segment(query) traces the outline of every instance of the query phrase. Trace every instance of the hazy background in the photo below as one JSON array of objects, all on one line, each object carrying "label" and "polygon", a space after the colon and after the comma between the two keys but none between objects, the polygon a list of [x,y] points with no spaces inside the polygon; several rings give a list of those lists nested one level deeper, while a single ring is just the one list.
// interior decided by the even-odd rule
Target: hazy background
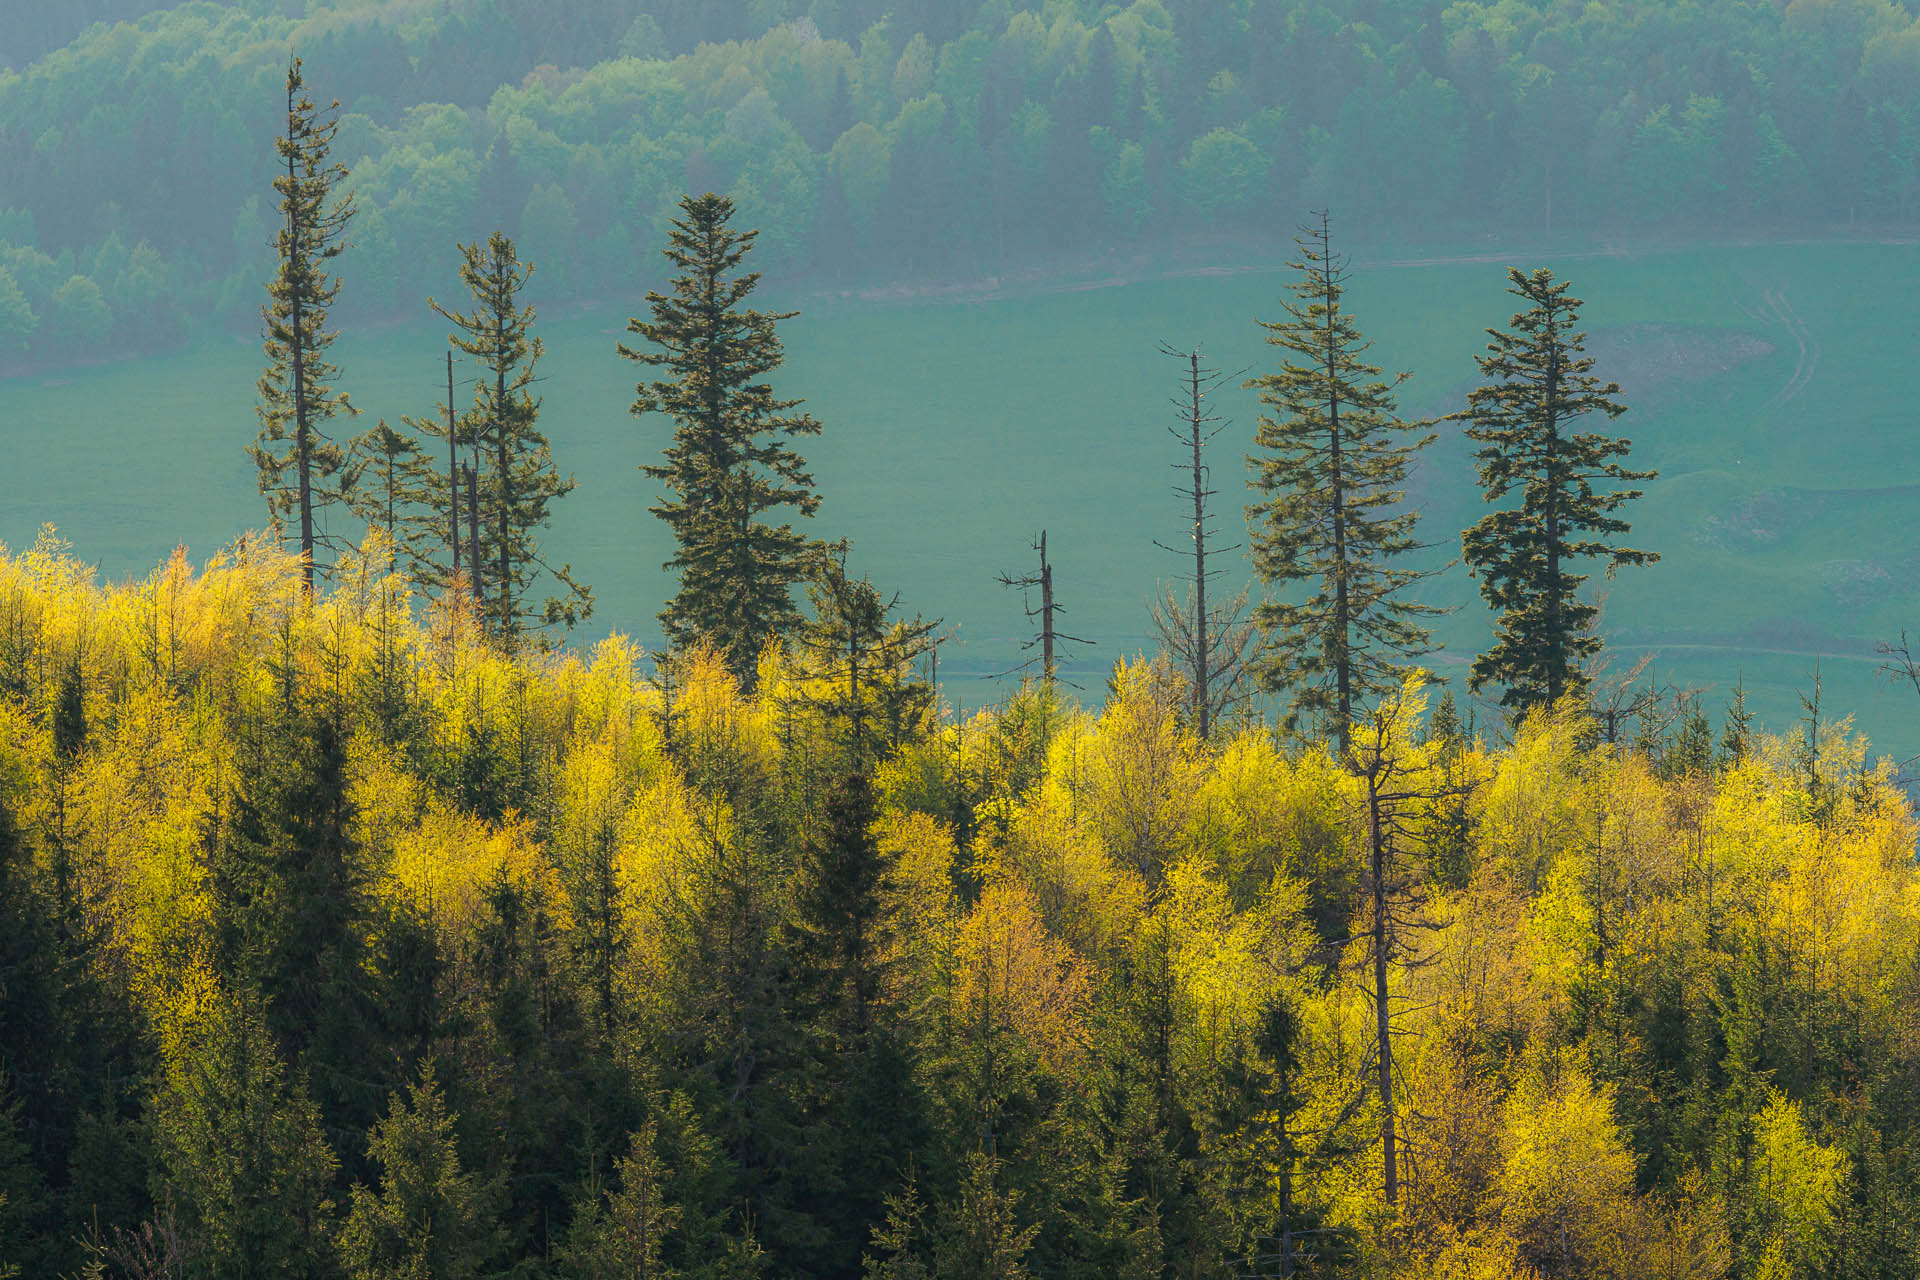
[{"label": "hazy background", "polygon": [[[668,543],[636,465],[665,443],[667,426],[627,417],[634,371],[612,348],[645,289],[663,286],[661,228],[684,190],[722,190],[759,227],[768,303],[798,305],[780,390],[807,397],[828,431],[810,450],[826,497],[819,532],[855,538],[855,566],[960,630],[942,660],[958,702],[992,695],[978,677],[1013,665],[1025,620],[993,574],[1025,568],[1030,533],[1048,527],[1070,630],[1099,639],[1074,676],[1094,691],[1112,658],[1146,645],[1145,596],[1179,565],[1151,543],[1182,536],[1162,426],[1173,373],[1157,343],[1201,344],[1225,370],[1267,366],[1253,318],[1277,316],[1287,235],[1311,207],[1330,206],[1358,268],[1352,302],[1382,365],[1413,371],[1404,407],[1433,415],[1461,407],[1485,326],[1505,323],[1504,266],[1550,264],[1576,280],[1604,372],[1624,383],[1636,458],[1663,471],[1636,513],[1636,541],[1667,558],[1614,584],[1606,622],[1623,664],[1654,651],[1661,676],[1710,689],[1713,712],[1742,677],[1770,726],[1786,728],[1817,659],[1832,707],[1855,711],[1880,745],[1920,752],[1911,698],[1877,676],[1873,645],[1920,618],[1920,467],[1910,459],[1919,362],[1920,29],[1910,8],[1860,0],[1645,5],[1200,2],[1120,5],[762,0],[740,3],[531,0],[154,6],[106,1],[0,9],[0,539],[18,547],[50,520],[110,574],[142,573],[179,540],[204,554],[265,517],[249,464],[259,305],[270,264],[271,169],[288,47],[303,55],[314,93],[343,102],[339,145],[361,208],[342,270],[340,380],[371,420],[425,411],[438,396],[443,331],[423,299],[453,293],[453,243],[504,228],[532,261],[546,342],[543,425],[580,491],[560,504],[549,547],[596,584],[602,608],[582,634],[653,633]],[[1448,430],[1415,488],[1443,561],[1478,504],[1464,442]],[[1255,404],[1233,391],[1215,458],[1224,527],[1236,526]],[[1458,672],[1487,634],[1485,609],[1457,568],[1432,587],[1450,605],[1441,670]]]}]

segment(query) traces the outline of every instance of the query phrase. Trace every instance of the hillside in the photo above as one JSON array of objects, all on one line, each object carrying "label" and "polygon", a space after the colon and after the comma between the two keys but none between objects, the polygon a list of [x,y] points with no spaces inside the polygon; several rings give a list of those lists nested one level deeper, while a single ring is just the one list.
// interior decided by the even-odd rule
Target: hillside
[{"label": "hillside", "polygon": [[308,601],[292,561],[257,545],[109,588],[52,542],[0,560],[0,1262],[26,1275],[225,1275],[1074,1277],[1260,1273],[1491,1279],[1889,1275],[1920,1265],[1913,1223],[1920,890],[1908,804],[1845,740],[1670,738],[1643,752],[1600,746],[1577,708],[1536,715],[1507,750],[1463,738],[1451,705],[1413,687],[1364,716],[1350,773],[1314,744],[1283,750],[1258,726],[1200,743],[1181,726],[1179,682],[1164,664],[1123,666],[1110,697],[1082,708],[1034,686],[995,710],[954,717],[916,693],[912,671],[872,671],[858,693],[839,667],[768,657],[749,695],[715,661],[692,654],[653,683],[618,641],[579,655],[502,657],[458,610],[410,617],[400,584],[349,561],[333,592]]}]

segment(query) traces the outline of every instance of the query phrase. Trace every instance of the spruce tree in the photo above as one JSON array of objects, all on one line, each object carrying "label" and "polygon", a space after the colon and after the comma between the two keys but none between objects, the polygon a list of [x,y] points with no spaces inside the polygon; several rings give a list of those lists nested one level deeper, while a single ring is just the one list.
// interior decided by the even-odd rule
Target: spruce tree
[{"label": "spruce tree", "polygon": [[[388,569],[401,570],[410,582],[430,581],[434,553],[438,551],[435,534],[444,531],[444,523],[430,515],[423,517],[419,507],[428,496],[429,464],[415,437],[405,430],[396,430],[382,418],[371,429],[354,438],[349,453],[345,494],[348,506],[371,532],[378,530],[388,541]],[[413,425],[411,419],[402,419],[403,427]]]},{"label": "spruce tree", "polygon": [[[1506,331],[1488,329],[1492,342],[1476,362],[1489,383],[1470,393],[1466,434],[1482,446],[1477,453],[1479,482],[1493,510],[1462,534],[1464,558],[1488,604],[1499,612],[1494,646],[1473,663],[1468,685],[1476,691],[1490,684],[1505,686],[1501,702],[1518,714],[1587,687],[1585,665],[1603,645],[1592,626],[1599,610],[1576,595],[1587,576],[1569,571],[1575,561],[1599,559],[1610,577],[1619,566],[1652,563],[1659,555],[1617,545],[1631,526],[1616,513],[1642,491],[1626,487],[1598,493],[1593,485],[1651,479],[1656,473],[1623,468],[1631,443],[1627,438],[1573,430],[1578,420],[1595,412],[1613,420],[1626,411],[1617,386],[1593,375],[1594,359],[1583,354],[1585,334],[1576,329],[1581,302],[1546,268],[1527,274],[1509,269],[1510,292],[1525,303]],[[1519,506],[1502,508],[1518,491]]]},{"label": "spruce tree", "polygon": [[665,414],[676,426],[662,463],[641,468],[669,491],[650,511],[673,529],[677,550],[664,567],[680,574],[679,590],[659,616],[667,641],[675,647],[708,644],[722,656],[744,689],[754,686],[760,652],[768,640],[791,634],[802,622],[791,591],[811,567],[809,539],[778,518],[787,511],[811,517],[820,503],[811,476],[790,440],[820,432],[820,422],[799,410],[802,401],[777,398],[765,377],[782,364],[783,352],[775,324],[798,313],[743,309],[761,274],[740,269],[759,233],[731,229],[732,201],[711,194],[683,199],[665,254],[676,270],[670,294],[648,293],[651,320],[631,319],[628,328],[650,348],[619,347],[620,353],[665,375],[638,385],[633,414]]},{"label": "spruce tree", "polygon": [[[572,477],[562,479],[553,463],[549,441],[536,427],[541,402],[530,391],[545,346],[531,331],[536,311],[518,299],[534,267],[518,258],[512,240],[497,231],[484,243],[460,244],[460,276],[472,296],[472,311],[462,312],[428,300],[435,311],[457,326],[452,345],[474,357],[482,367],[469,427],[477,459],[479,521],[478,542],[470,549],[472,586],[485,627],[497,643],[510,647],[530,629],[560,624],[569,627],[592,613],[592,589],[573,578],[570,565],[552,566],[542,558],[536,533],[550,523],[550,504],[576,487]],[[533,593],[543,570],[564,590],[535,607]]]},{"label": "spruce tree", "polygon": [[388,1114],[369,1135],[369,1159],[381,1169],[378,1188],[356,1186],[340,1239],[341,1257],[352,1280],[380,1280],[397,1276],[429,1280],[464,1280],[493,1274],[490,1265],[507,1243],[496,1217],[503,1178],[485,1179],[464,1169],[455,1138],[454,1121],[429,1066],[404,1098],[394,1096]]},{"label": "spruce tree", "polygon": [[373,916],[367,859],[355,836],[359,818],[348,788],[348,726],[339,707],[312,705],[296,690],[292,702],[250,741],[232,802],[230,824],[210,852],[219,960],[232,986],[264,997],[263,1017],[283,1055],[305,1067],[330,1124],[344,1126],[370,1121],[380,1096],[367,1080],[366,1066],[374,1032],[367,945]]},{"label": "spruce tree", "polygon": [[1425,424],[1400,419],[1393,390],[1408,374],[1388,380],[1362,357],[1370,348],[1344,304],[1348,261],[1331,248],[1330,218],[1322,212],[1318,223],[1299,238],[1286,320],[1263,323],[1269,343],[1287,352],[1279,372],[1250,380],[1267,409],[1257,426],[1253,484],[1263,497],[1248,508],[1255,566],[1265,583],[1285,589],[1305,585],[1306,597],[1262,603],[1254,615],[1265,636],[1257,665],[1266,688],[1290,693],[1289,728],[1306,718],[1329,728],[1344,753],[1357,703],[1397,690],[1416,659],[1432,649],[1425,619],[1438,611],[1409,598],[1409,589],[1427,574],[1400,563],[1424,546],[1415,537],[1416,512],[1402,508],[1403,486],[1417,453],[1434,438]]},{"label": "spruce tree", "polygon": [[329,266],[346,246],[344,235],[355,208],[351,194],[340,190],[348,171],[329,156],[337,127],[337,101],[321,110],[306,93],[299,58],[290,62],[286,79],[287,131],[275,144],[283,172],[273,180],[283,221],[276,239],[278,263],[263,311],[267,367],[258,383],[260,433],[250,449],[273,524],[284,530],[290,522],[297,526],[305,585],[311,590],[317,548],[327,542],[317,520],[322,508],[340,500],[345,451],[325,435],[322,424],[338,414],[354,412],[345,393],[334,390],[338,369],[325,357],[337,334],[327,327],[328,312],[342,285]]},{"label": "spruce tree", "polygon": [[297,1079],[289,1075],[252,1000],[212,990],[167,1038],[164,1070],[153,1101],[151,1123],[157,1164],[154,1200],[174,1207],[197,1256],[194,1274],[212,1280],[252,1280],[263,1275],[313,1280],[335,1274],[330,1232],[334,1206],[328,1191],[336,1163],[320,1128],[319,1115]]},{"label": "spruce tree", "polygon": [[831,721],[845,728],[844,748],[853,768],[862,770],[899,745],[903,737],[920,728],[935,702],[932,687],[916,678],[916,661],[930,648],[938,620],[890,620],[899,596],[884,597],[868,578],[852,579],[846,569],[847,544],[844,540],[825,548],[807,592],[815,617],[801,626],[799,644],[815,671],[824,678],[829,690],[815,701]]}]

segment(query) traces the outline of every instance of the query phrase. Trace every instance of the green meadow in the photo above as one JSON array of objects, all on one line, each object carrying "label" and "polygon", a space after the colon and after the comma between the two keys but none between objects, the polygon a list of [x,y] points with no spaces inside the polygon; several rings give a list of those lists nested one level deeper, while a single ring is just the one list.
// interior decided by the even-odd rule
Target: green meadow
[{"label": "green meadow", "polygon": [[[1920,753],[1920,696],[1879,674],[1874,644],[1920,622],[1920,468],[1914,407],[1920,372],[1920,247],[1850,243],[1535,258],[1574,278],[1601,371],[1622,383],[1635,462],[1661,471],[1634,512],[1634,543],[1665,558],[1607,584],[1605,624],[1620,669],[1649,652],[1659,679],[1704,689],[1715,719],[1737,677],[1767,728],[1789,729],[1817,662],[1830,711],[1853,714],[1881,752]],[[1113,659],[1147,647],[1146,597],[1183,564],[1153,544],[1185,537],[1165,429],[1177,371],[1156,345],[1200,345],[1219,369],[1261,371],[1269,361],[1254,319],[1276,317],[1284,274],[1244,270],[968,301],[883,301],[817,296],[766,299],[804,309],[784,330],[790,360],[776,388],[806,398],[827,429],[807,450],[825,496],[818,533],[854,540],[853,566],[956,629],[941,658],[946,697],[966,707],[996,696],[994,675],[1018,664],[1028,623],[995,574],[1027,568],[1031,535],[1046,528],[1067,629],[1098,642],[1076,658],[1072,679],[1094,693]],[[110,577],[142,573],[181,539],[200,557],[261,519],[248,458],[258,343],[226,337],[171,356],[0,381],[0,540],[18,548],[49,522]],[[543,421],[560,467],[578,477],[546,544],[595,586],[599,607],[579,640],[617,629],[652,640],[654,613],[668,591],[665,530],[647,514],[651,485],[636,469],[667,441],[668,424],[628,416],[637,367],[615,356],[628,308],[547,315]],[[1503,261],[1374,262],[1361,258],[1349,299],[1383,366],[1413,372],[1403,391],[1408,413],[1439,416],[1462,407],[1485,328],[1508,320]],[[335,350],[364,424],[425,411],[440,397],[442,325],[348,329]],[[1458,425],[1445,423],[1414,492],[1439,564],[1481,504]],[[1243,542],[1244,460],[1257,414],[1252,394],[1232,388],[1218,398],[1231,423],[1213,445],[1222,543]],[[1456,565],[1428,583],[1428,599],[1452,606],[1436,668],[1459,677],[1488,630],[1473,584]]]}]

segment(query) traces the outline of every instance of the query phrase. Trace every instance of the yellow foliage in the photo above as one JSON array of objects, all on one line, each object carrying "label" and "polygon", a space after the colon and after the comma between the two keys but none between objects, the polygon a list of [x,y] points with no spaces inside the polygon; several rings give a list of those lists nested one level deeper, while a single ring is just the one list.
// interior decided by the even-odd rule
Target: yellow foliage
[{"label": "yellow foliage", "polygon": [[1522,1075],[1505,1107],[1502,1139],[1504,1156],[1499,1182],[1503,1224],[1531,1258],[1550,1274],[1568,1276],[1609,1275],[1622,1250],[1620,1232],[1630,1206],[1635,1161],[1619,1136],[1609,1090],[1595,1087],[1579,1067],[1563,1063],[1547,1073],[1536,1067]]},{"label": "yellow foliage", "polygon": [[1247,911],[1236,911],[1224,884],[1204,858],[1190,858],[1170,867],[1162,903],[1156,914],[1172,944],[1173,971],[1193,1006],[1196,1033],[1215,1041],[1246,1032],[1275,992],[1291,986],[1293,974],[1303,963],[1308,941],[1302,919],[1306,894],[1298,882],[1276,876],[1265,895]]},{"label": "yellow foliage", "polygon": [[1569,700],[1554,708],[1535,711],[1526,718],[1510,751],[1500,760],[1489,783],[1480,792],[1477,816],[1484,855],[1527,890],[1538,888],[1559,851],[1576,846],[1590,828],[1585,809],[1587,790],[1584,776],[1592,760],[1580,745],[1591,731],[1591,723],[1577,703]]},{"label": "yellow foliage", "polygon": [[1066,1073],[1080,1060],[1087,1046],[1085,1019],[1095,978],[1089,964],[1046,930],[1030,892],[1016,884],[1002,882],[988,885],[960,930],[957,951],[956,1007],[968,1017],[990,1016],[1014,1029],[1032,1046],[1043,1063],[1055,1072]]},{"label": "yellow foliage", "polygon": [[1049,785],[1062,778],[1073,793],[1070,812],[1093,832],[1116,863],[1154,882],[1175,852],[1191,818],[1195,791],[1203,771],[1198,742],[1179,722],[1184,689],[1164,656],[1149,662],[1120,662],[1114,670],[1114,693],[1091,733],[1063,733],[1050,760]]},{"label": "yellow foliage", "polygon": [[1407,1276],[1409,1280],[1538,1280],[1538,1273],[1521,1258],[1517,1243],[1497,1230],[1476,1231],[1462,1235],[1443,1229],[1427,1239],[1432,1251]]},{"label": "yellow foliage", "polygon": [[399,837],[384,876],[384,892],[418,912],[446,936],[456,935],[472,923],[486,900],[490,888],[504,882],[538,898],[560,905],[562,898],[553,871],[532,839],[531,824],[520,820],[493,826],[469,815],[435,809],[423,814],[419,826]]},{"label": "yellow foliage", "polygon": [[1244,903],[1266,888],[1274,876],[1340,878],[1342,864],[1347,863],[1345,811],[1354,782],[1323,749],[1310,750],[1291,762],[1282,755],[1265,732],[1246,731],[1229,741],[1212,761],[1195,794],[1194,814],[1187,836],[1188,847],[1209,857],[1227,878],[1237,901]]},{"label": "yellow foliage", "polygon": [[1815,1274],[1830,1253],[1835,1221],[1849,1167],[1845,1154],[1816,1142],[1807,1131],[1798,1103],[1776,1095],[1755,1120],[1751,1194],[1770,1239],[1758,1274],[1778,1280]]}]

